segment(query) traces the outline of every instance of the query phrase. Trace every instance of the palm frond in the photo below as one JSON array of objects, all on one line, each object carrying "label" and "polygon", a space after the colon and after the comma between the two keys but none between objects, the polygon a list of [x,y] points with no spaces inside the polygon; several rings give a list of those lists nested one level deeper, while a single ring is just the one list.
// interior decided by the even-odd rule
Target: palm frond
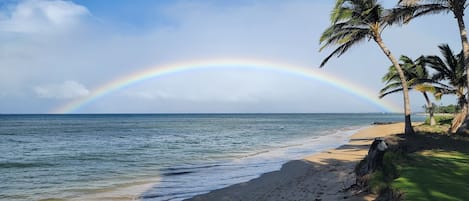
[{"label": "palm frond", "polygon": [[398,7],[388,10],[388,11],[385,17],[384,16],[384,20],[387,24],[392,25],[396,24],[401,25],[407,23],[411,20],[414,15],[415,11],[415,8],[411,7],[403,6],[398,6]]},{"label": "palm frond", "polygon": [[336,0],[336,3],[331,13],[331,24],[322,34],[319,40],[321,46],[319,51],[323,51],[327,47],[333,46],[337,47],[321,62],[320,67],[322,67],[334,56],[339,57],[347,51],[353,46],[366,39],[373,38],[373,34],[371,27],[376,25],[380,26],[382,22],[383,8],[376,0]]},{"label": "palm frond", "polygon": [[343,0],[336,0],[336,3],[331,13],[330,20],[332,23],[336,23],[342,20],[350,18],[350,15],[351,17],[353,11],[350,9],[345,8],[347,7],[343,7],[343,4],[346,2]]},{"label": "palm frond", "polygon": [[392,83],[391,83],[387,85],[380,90],[380,93],[384,93],[392,89],[402,88],[401,82],[394,82]]},{"label": "palm frond", "polygon": [[369,31],[365,29],[355,29],[353,30],[355,31],[346,33],[340,32],[337,36],[333,36],[327,39],[327,42],[321,47],[320,51],[324,49],[324,48],[333,44],[337,45],[338,43],[340,47],[338,47],[329,55],[321,62],[320,67],[322,67],[328,62],[331,57],[335,55],[335,56],[339,57],[349,49],[353,46],[362,41],[366,39],[369,34]]},{"label": "palm frond", "polygon": [[399,88],[385,93],[380,93],[379,98],[382,98],[390,94],[397,93],[397,92],[401,92],[403,89],[404,88]]},{"label": "palm frond", "polygon": [[[422,16],[434,14],[447,13],[451,11],[451,10],[449,7],[441,5],[442,4],[426,4],[428,5],[424,5],[418,6],[414,12],[413,16],[409,20],[417,18]],[[406,24],[408,22],[407,20]]]},{"label": "palm frond", "polygon": [[400,24],[400,25],[408,23],[413,19],[423,16],[433,14],[437,14],[445,12],[450,12],[452,8],[448,6],[447,1],[429,1],[407,0],[400,0],[397,7],[394,8],[389,11],[384,20],[389,24]]},{"label": "palm frond", "polygon": [[437,90],[436,89],[434,86],[427,84],[418,84],[413,88],[416,90],[422,92],[429,92],[433,93]]},{"label": "palm frond", "polygon": [[341,45],[345,43],[349,40],[353,40],[361,37],[365,37],[369,33],[369,29],[357,27],[343,27],[342,24],[337,24],[339,25],[334,25],[334,27],[329,27],[333,29],[326,29],[326,30],[322,35],[320,39],[320,43],[324,43],[323,44],[320,49],[321,52],[324,49],[329,46],[336,45]]}]

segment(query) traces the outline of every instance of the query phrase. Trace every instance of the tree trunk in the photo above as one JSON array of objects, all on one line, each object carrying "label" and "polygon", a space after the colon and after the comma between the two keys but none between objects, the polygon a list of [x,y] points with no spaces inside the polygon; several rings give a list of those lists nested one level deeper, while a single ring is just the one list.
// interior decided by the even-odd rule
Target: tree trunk
[{"label": "tree trunk", "polygon": [[[455,16],[457,20],[460,33],[461,40],[464,58],[465,70],[466,68],[467,76],[467,83],[469,83],[469,44],[467,36],[467,32],[465,27],[465,23],[463,18],[464,14],[464,10],[459,10],[455,11]],[[466,101],[467,99],[466,103],[469,102],[469,94],[467,94]],[[460,8],[463,9],[465,8]]]},{"label": "tree trunk", "polygon": [[461,112],[455,115],[450,128],[449,132],[452,133],[458,133],[465,132],[466,128],[465,124],[467,124],[467,118],[465,118],[468,111],[467,112],[467,108],[466,103],[461,110]]},{"label": "tree trunk", "polygon": [[467,116],[468,112],[467,109],[466,98],[463,92],[460,91],[462,89],[460,89],[458,93],[457,92],[458,100],[458,105],[461,109],[462,110],[458,113],[454,115],[451,126],[449,130],[449,133],[455,133],[464,132],[465,129],[466,131],[467,120]]},{"label": "tree trunk", "polygon": [[436,121],[434,117],[433,105],[430,100],[426,92],[422,92],[422,93],[425,98],[427,105],[427,107],[429,114],[430,125],[432,126],[436,125]]},{"label": "tree trunk", "polygon": [[[467,83],[469,83],[469,44],[467,36],[467,32],[465,27],[465,23],[463,18],[464,14],[464,5],[457,7],[457,9],[453,10],[453,12],[458,23],[458,29],[459,27],[461,41],[463,52],[464,65],[466,70],[467,76]],[[465,117],[463,121],[459,120],[456,118],[453,119],[451,131],[461,130],[465,130],[469,124],[468,106],[469,100],[469,94],[468,92],[465,103],[461,111],[461,112],[460,116],[459,113],[457,116]],[[468,84],[466,88],[469,86],[469,84]]]},{"label": "tree trunk", "polygon": [[414,134],[414,131],[412,127],[411,117],[411,113],[409,95],[408,85],[403,71],[399,63],[395,58],[390,51],[385,45],[378,31],[375,31],[374,38],[374,39],[384,53],[396,68],[398,72],[402,85],[403,91],[404,106],[405,118],[405,134]]}]

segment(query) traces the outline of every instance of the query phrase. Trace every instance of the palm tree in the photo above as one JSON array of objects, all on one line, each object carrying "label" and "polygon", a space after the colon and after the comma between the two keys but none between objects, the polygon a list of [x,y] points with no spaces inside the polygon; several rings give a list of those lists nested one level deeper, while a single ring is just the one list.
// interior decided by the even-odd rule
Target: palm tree
[{"label": "palm tree", "polygon": [[446,44],[441,44],[443,45],[438,46],[443,57],[443,59],[436,55],[432,56],[427,56],[425,60],[429,67],[435,70],[435,73],[431,79],[441,81],[445,80],[449,83],[442,91],[443,94],[455,94],[458,99],[458,105],[462,108],[466,104],[465,93],[467,85],[466,78],[466,72],[464,68],[464,62],[463,58],[462,53],[455,55],[450,47]]},{"label": "palm tree", "polygon": [[[413,19],[421,16],[444,13],[452,13],[457,21],[458,26],[460,34],[460,38],[463,52],[462,57],[464,69],[466,70],[466,82],[469,82],[469,45],[465,23],[463,18],[465,9],[468,5],[467,0],[399,0],[399,6],[394,9],[388,20],[390,24],[397,22],[402,23],[402,22],[406,23]],[[465,104],[459,117],[461,119],[455,118],[456,121],[460,121],[459,125],[456,126],[463,128],[469,126],[468,106]],[[463,120],[466,119],[466,126],[462,126]],[[469,93],[466,98],[466,104],[469,100]]]},{"label": "palm tree", "polygon": [[[409,90],[414,89],[422,93],[426,101],[426,107],[429,113],[430,125],[435,125],[436,123],[434,116],[433,105],[427,93],[428,92],[434,93],[441,87],[433,86],[440,84],[430,79],[429,73],[425,67],[425,57],[422,56],[414,61],[410,58],[406,56],[402,55],[400,58],[402,70],[403,70],[408,84]],[[402,91],[403,90],[401,82],[397,71],[395,66],[390,66],[388,72],[384,75],[382,79],[386,86],[380,90],[380,99],[387,95]]]},{"label": "palm tree", "polygon": [[386,46],[382,40],[381,33],[386,26],[385,22],[386,10],[375,0],[337,0],[331,15],[331,26],[324,31],[320,39],[320,43],[323,44],[320,51],[329,46],[338,46],[333,52],[322,61],[321,66],[322,68],[331,57],[335,55],[339,57],[353,46],[367,39],[373,39],[396,68],[400,78],[403,89],[404,106],[405,116],[405,134],[414,134],[411,122],[411,114],[407,83],[402,69],[397,60]]},{"label": "palm tree", "polygon": [[[465,96],[466,96],[467,80],[467,73],[464,67],[464,58],[462,52],[456,55],[454,54],[452,50],[446,43],[442,45],[438,46],[443,57],[443,58],[436,56],[427,56],[425,60],[429,67],[435,70],[435,73],[432,78],[433,80],[442,81],[446,81],[449,83],[439,92],[442,94],[452,94],[456,95],[458,100],[458,104],[460,108],[464,108],[467,104]],[[450,131],[454,132],[458,129],[459,125],[457,124],[460,122],[454,122]],[[458,117],[454,119],[458,121]]]}]

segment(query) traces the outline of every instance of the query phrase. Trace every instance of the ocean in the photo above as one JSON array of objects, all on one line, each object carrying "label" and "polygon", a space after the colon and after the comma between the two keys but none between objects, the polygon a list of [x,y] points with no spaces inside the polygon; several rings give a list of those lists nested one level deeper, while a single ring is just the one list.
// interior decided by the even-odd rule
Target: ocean
[{"label": "ocean", "polygon": [[[350,135],[361,129],[369,126],[374,122],[386,122],[403,121],[403,114],[376,114],[367,113],[363,114],[88,114],[60,115],[0,115],[0,200],[17,201],[40,200],[44,201],[75,200],[127,200],[158,201],[166,200],[177,201],[258,177],[263,173],[280,169],[281,165],[289,160],[296,159],[344,144]],[[424,116],[414,116],[412,121],[423,121]]]}]

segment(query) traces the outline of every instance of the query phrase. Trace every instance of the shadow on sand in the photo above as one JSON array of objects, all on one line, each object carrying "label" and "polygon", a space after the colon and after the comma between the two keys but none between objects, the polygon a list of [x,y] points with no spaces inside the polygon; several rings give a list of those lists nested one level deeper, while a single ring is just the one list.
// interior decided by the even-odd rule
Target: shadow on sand
[{"label": "shadow on sand", "polygon": [[[308,200],[315,201],[338,200],[356,201],[365,199],[359,196],[353,196],[351,192],[344,191],[355,183],[355,174],[353,171],[358,161],[331,159],[321,159],[319,163],[307,160],[294,160],[284,164],[280,170],[263,174],[259,177],[250,181],[233,185],[188,199],[186,201],[224,201],[279,201]],[[368,150],[369,145],[353,145],[347,144],[335,149],[347,155],[347,152],[354,152],[362,150]]]},{"label": "shadow on sand", "polygon": [[[284,163],[280,170],[266,173],[257,178],[216,190],[187,199],[185,201],[295,201],[305,200],[312,201],[343,200],[346,201],[357,201],[366,200],[360,195],[354,195],[350,192],[344,191],[355,184],[356,179],[354,169],[358,162],[356,159],[352,160],[339,160],[337,155],[350,155],[354,157],[363,158],[363,156],[355,152],[367,151],[370,143],[372,139],[367,138],[365,139],[352,139],[349,144],[343,145],[329,152],[324,152],[330,156],[316,162],[308,160],[294,160]],[[174,200],[172,199],[164,199],[157,196],[166,194],[163,189],[159,189],[155,186],[142,195],[142,200]],[[194,188],[201,184],[195,183]],[[335,159],[331,155],[335,155]]]}]

